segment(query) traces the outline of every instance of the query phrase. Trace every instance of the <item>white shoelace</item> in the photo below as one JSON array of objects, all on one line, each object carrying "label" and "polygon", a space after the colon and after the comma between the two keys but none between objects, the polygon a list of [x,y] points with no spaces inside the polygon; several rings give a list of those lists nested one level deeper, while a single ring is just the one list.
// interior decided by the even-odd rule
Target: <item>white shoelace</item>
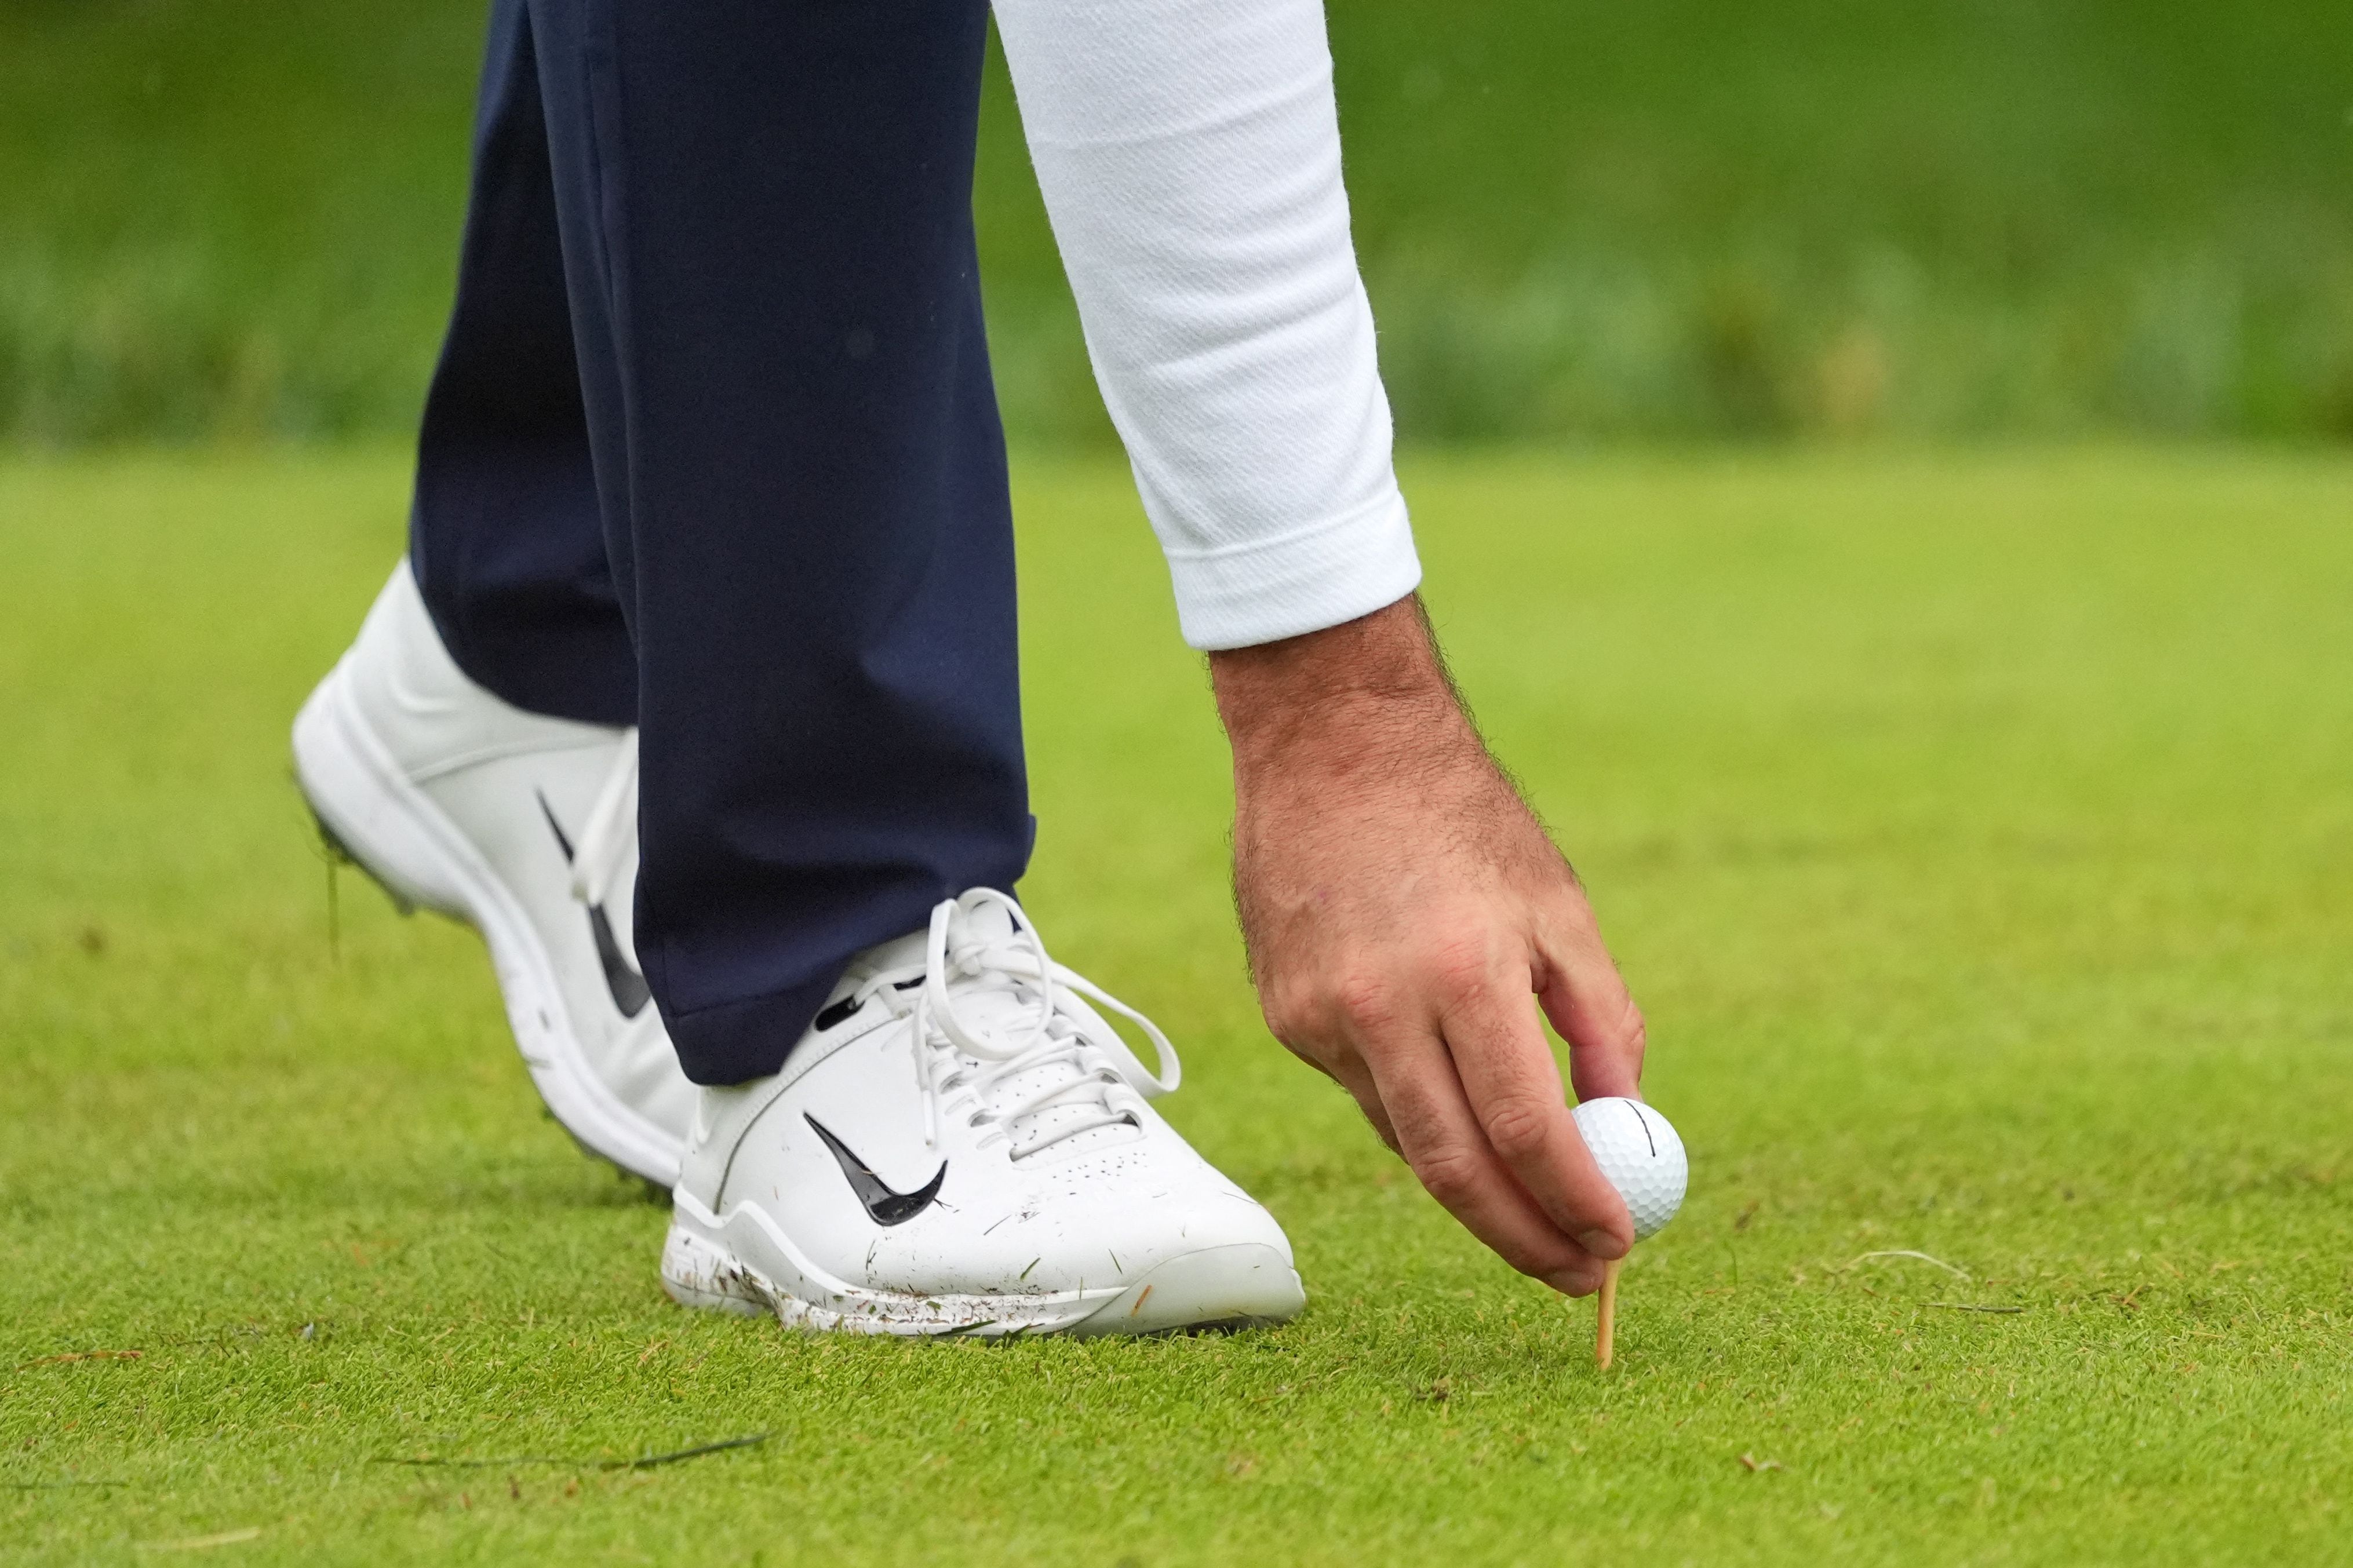
[{"label": "white shoelace", "polygon": [[574,853],[571,891],[575,900],[592,908],[603,904],[636,850],[638,825],[638,730],[633,726],[624,731],[619,749],[581,833]]},{"label": "white shoelace", "polygon": [[[932,909],[923,961],[865,976],[852,994],[853,1006],[881,994],[902,1017],[912,1013],[915,1068],[925,1089],[927,1142],[937,1145],[943,1113],[964,1112],[972,1125],[989,1127],[981,1142],[1008,1142],[1017,1160],[1098,1128],[1136,1123],[1126,1097],[1153,1098],[1177,1089],[1182,1068],[1173,1043],[1151,1019],[1050,957],[1029,918],[1011,897],[990,889],[976,889]],[[571,891],[581,903],[594,907],[606,901],[637,848],[639,731],[628,729],[575,846]],[[1160,1071],[1149,1072],[1114,1032],[1091,1038],[1088,1019],[1065,1003],[1065,991],[1079,994],[1134,1022],[1153,1044]],[[959,994],[969,1003],[978,993],[1005,996],[1015,1005],[1011,1021],[977,1028],[958,1006]],[[998,1088],[1043,1068],[1039,1083],[1009,1107],[988,1103]],[[988,932],[972,916],[993,904],[1008,917],[1006,932]],[[1066,1107],[1080,1114],[1038,1120],[1040,1113]]]},{"label": "white shoelace", "polygon": [[[864,977],[850,997],[855,1005],[882,995],[901,1016],[912,1015],[914,1065],[926,1092],[926,1141],[936,1146],[944,1116],[963,1113],[971,1126],[985,1127],[983,1147],[1003,1140],[1017,1161],[1098,1128],[1139,1124],[1132,1110],[1136,1100],[1174,1091],[1181,1080],[1181,1066],[1172,1043],[1151,1019],[1050,958],[1027,916],[1008,895],[976,888],[933,908],[923,962],[885,969]],[[1088,1018],[1070,1004],[1067,993],[1078,993],[1133,1021],[1153,1043],[1160,1071],[1149,1072],[1115,1033],[1090,1034]],[[984,994],[1006,998],[987,1026],[976,1026],[965,1009]],[[997,1089],[1035,1073],[1028,1091],[1009,1105],[992,1103]],[[991,932],[972,916],[993,904],[1008,917],[1006,932]],[[1078,1114],[1051,1117],[1040,1115],[1062,1108]]]}]

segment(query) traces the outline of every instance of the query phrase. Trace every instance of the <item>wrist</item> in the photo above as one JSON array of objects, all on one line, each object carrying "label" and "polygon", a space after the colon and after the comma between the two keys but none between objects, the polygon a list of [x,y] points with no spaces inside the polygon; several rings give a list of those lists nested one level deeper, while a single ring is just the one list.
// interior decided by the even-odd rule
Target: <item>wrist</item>
[{"label": "wrist", "polygon": [[1418,597],[1410,595],[1383,609],[1324,630],[1255,647],[1214,652],[1208,657],[1213,688],[1240,775],[1246,777],[1263,766],[1294,763],[1302,752],[1330,752],[1344,765],[1359,765],[1377,757],[1382,734],[1417,734],[1428,739],[1454,729],[1470,733]]}]

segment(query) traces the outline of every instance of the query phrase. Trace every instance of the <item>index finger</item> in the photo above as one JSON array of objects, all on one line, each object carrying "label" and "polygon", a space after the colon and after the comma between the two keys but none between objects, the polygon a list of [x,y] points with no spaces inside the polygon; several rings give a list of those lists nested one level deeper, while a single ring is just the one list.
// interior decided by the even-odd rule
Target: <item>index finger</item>
[{"label": "index finger", "polygon": [[1574,1084],[1579,1100],[1613,1096],[1639,1099],[1647,1031],[1641,1013],[1601,939],[1591,910],[1580,891],[1571,890],[1548,911],[1550,917],[1540,924],[1535,946],[1538,965],[1535,979],[1544,1012],[1569,1047]]},{"label": "index finger", "polygon": [[1498,973],[1461,998],[1440,1018],[1441,1032],[1469,1102],[1492,1148],[1551,1221],[1589,1252],[1604,1259],[1621,1258],[1631,1247],[1634,1227],[1625,1202],[1601,1172],[1575,1124],[1549,1046],[1539,1023],[1525,970],[1515,975]]},{"label": "index finger", "polygon": [[1425,1187],[1456,1219],[1513,1267],[1571,1295],[1587,1293],[1599,1284],[1599,1266],[1581,1246],[1554,1225],[1489,1144],[1464,1095],[1457,1072],[1437,1033],[1418,1028],[1376,1044],[1363,1054],[1403,1154]]}]

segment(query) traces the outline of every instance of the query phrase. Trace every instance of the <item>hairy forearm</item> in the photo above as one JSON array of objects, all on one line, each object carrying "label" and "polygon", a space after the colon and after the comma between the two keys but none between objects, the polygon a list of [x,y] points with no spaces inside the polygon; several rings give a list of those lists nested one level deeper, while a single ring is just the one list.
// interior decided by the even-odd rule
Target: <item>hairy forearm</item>
[{"label": "hairy forearm", "polygon": [[1308,751],[1333,750],[1328,762],[1342,769],[1390,765],[1389,749],[1411,747],[1418,733],[1424,741],[1457,742],[1470,732],[1417,596],[1409,596],[1374,613],[1326,629],[1257,647],[1211,653],[1209,663],[1219,710],[1233,748],[1238,773],[1253,773]]},{"label": "hairy forearm", "polygon": [[1235,764],[1234,862],[1237,902],[1254,976],[1275,1018],[1294,1018],[1324,963],[1368,954],[1400,938],[1406,922],[1447,920],[1464,865],[1544,874],[1558,858],[1518,795],[1489,755],[1451,685],[1419,599],[1409,597],[1363,618],[1283,642],[1210,656],[1214,681]]}]

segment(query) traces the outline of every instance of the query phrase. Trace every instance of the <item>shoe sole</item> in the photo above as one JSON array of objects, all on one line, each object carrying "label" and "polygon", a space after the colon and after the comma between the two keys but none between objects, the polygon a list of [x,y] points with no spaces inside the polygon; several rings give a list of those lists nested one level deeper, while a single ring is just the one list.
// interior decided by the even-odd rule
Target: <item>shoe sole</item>
[{"label": "shoe sole", "polygon": [[[681,1193],[660,1264],[664,1289],[680,1305],[749,1316],[773,1313],[789,1329],[925,1337],[1009,1337],[1029,1334],[1141,1335],[1270,1326],[1293,1318],[1304,1305],[1304,1291],[1288,1256],[1262,1243],[1233,1244],[1177,1255],[1122,1285],[1063,1292],[1009,1295],[921,1295],[865,1289],[831,1278],[813,1267],[762,1212],[744,1205],[719,1222],[689,1195]],[[738,1226],[756,1227],[797,1272],[794,1280],[774,1280],[744,1262],[726,1234]]]},{"label": "shoe sole", "polygon": [[403,910],[425,907],[470,925],[481,934],[491,954],[514,1039],[536,1089],[554,1117],[586,1152],[666,1192],[676,1183],[681,1152],[679,1142],[628,1107],[595,1075],[578,1041],[562,1021],[567,1016],[552,962],[528,916],[460,829],[417,787],[406,779],[349,693],[347,669],[340,662],[304,703],[293,728],[296,781],[328,841],[378,882]]}]

